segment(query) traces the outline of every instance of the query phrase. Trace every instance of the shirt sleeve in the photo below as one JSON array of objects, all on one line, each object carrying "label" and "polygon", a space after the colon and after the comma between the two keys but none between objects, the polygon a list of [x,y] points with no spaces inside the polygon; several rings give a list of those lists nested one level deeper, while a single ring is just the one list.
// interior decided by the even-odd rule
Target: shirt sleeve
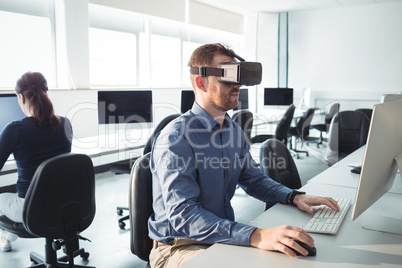
[{"label": "shirt sleeve", "polygon": [[14,124],[11,123],[7,125],[6,126],[0,134],[0,170],[2,169],[5,163],[10,155],[13,151],[15,141]]},{"label": "shirt sleeve", "polygon": [[197,174],[194,152],[185,139],[181,136],[173,134],[168,134],[164,136],[159,137],[153,148],[151,163],[151,168],[154,178],[154,184],[157,183],[163,200],[164,208],[153,208],[160,211],[165,210],[167,220],[178,236],[182,236],[199,241],[210,243],[221,243],[239,245],[249,245],[249,238],[255,227],[236,222],[218,217],[214,214],[201,206],[199,201],[200,189],[197,183]]}]

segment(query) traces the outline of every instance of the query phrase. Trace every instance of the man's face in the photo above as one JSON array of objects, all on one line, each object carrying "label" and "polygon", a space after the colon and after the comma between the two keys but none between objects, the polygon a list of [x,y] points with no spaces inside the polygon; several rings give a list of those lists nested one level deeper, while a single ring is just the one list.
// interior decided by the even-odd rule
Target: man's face
[{"label": "man's face", "polygon": [[[211,104],[217,109],[225,112],[231,109],[236,108],[239,104],[238,98],[241,85],[228,84],[219,82],[215,76],[208,76],[207,93],[208,100],[210,104]],[[228,62],[233,62],[234,58],[226,56],[221,55],[217,55],[214,59],[213,63],[211,67],[217,67],[219,63]]]}]

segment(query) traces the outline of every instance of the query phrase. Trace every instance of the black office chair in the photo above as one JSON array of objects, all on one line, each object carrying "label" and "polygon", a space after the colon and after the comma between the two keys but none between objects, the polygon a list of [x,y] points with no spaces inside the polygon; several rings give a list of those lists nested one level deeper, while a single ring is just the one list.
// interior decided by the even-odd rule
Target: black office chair
[{"label": "black office chair", "polygon": [[[147,153],[138,159],[133,166],[130,177],[129,198],[129,211],[131,228],[130,229],[130,246],[131,252],[143,260],[149,262],[149,255],[152,248],[153,241],[148,237],[148,219],[153,214],[152,182],[152,174],[149,166],[150,158],[150,153]],[[147,267],[150,267],[148,262]]]},{"label": "black office chair", "polygon": [[[297,141],[297,140],[301,140],[303,146],[304,142],[309,135],[310,126],[314,115],[315,108],[309,108],[299,119],[295,127],[290,127],[288,134],[289,138],[289,143],[291,152],[298,158],[299,158],[299,153],[305,153],[307,157],[308,155],[309,157],[308,151],[304,150],[300,150],[296,149]],[[294,136],[295,138],[295,147],[293,148],[292,144],[292,140]]]},{"label": "black office chair", "polygon": [[247,110],[241,110],[234,112],[234,114],[232,116],[232,120],[237,123],[238,123],[242,130],[245,132],[247,140],[248,145],[250,145],[251,132],[253,125],[253,114],[251,111]]},{"label": "black office chair", "polygon": [[362,108],[354,110],[357,111],[364,113],[367,117],[370,123],[371,121],[371,119],[373,110],[368,108]]},{"label": "black office chair", "polygon": [[331,107],[328,113],[326,113],[324,123],[311,125],[311,128],[318,130],[320,132],[320,136],[319,141],[317,144],[317,147],[324,142],[323,133],[328,133],[329,129],[329,126],[333,117],[335,116],[335,114],[339,112],[340,104],[338,103],[334,103]]},{"label": "black office chair", "polygon": [[335,115],[330,125],[328,143],[331,151],[324,156],[324,160],[331,166],[343,158],[362,146],[366,143],[368,134],[369,126],[369,121],[366,115],[361,112],[355,111],[343,111]]},{"label": "black office chair", "polygon": [[267,134],[257,135],[251,138],[251,140],[250,140],[252,144],[257,143],[261,143],[269,139],[275,138],[276,139],[281,141],[286,144],[287,144],[287,138],[291,123],[292,122],[295,110],[295,105],[291,104],[287,109],[285,113],[282,117],[280,121],[278,123],[275,131],[275,135],[271,135]]},{"label": "black office chair", "polygon": [[[292,156],[286,145],[282,142],[278,140],[274,139],[269,139],[262,144],[259,155],[260,159],[260,166],[264,173],[266,175],[278,182],[292,189],[298,189],[302,186],[300,176]],[[267,209],[274,205],[273,203],[266,203],[266,209]]]},{"label": "black office chair", "polygon": [[[180,116],[180,114],[173,114],[168,116],[161,121],[159,123],[156,127],[146,143],[143,151],[143,155],[147,154],[147,153],[151,152],[152,146],[156,135],[169,123],[176,118]],[[130,159],[129,161],[124,164],[113,164],[110,169],[112,173],[119,174],[125,173],[126,174],[130,174],[132,168],[132,164],[137,160],[135,159]],[[129,215],[127,215],[118,219],[118,224],[121,229],[124,229],[126,225],[125,221],[129,219]],[[117,214],[122,217],[123,211],[124,210],[129,210],[129,208],[128,207],[118,206],[116,209]]]},{"label": "black office chair", "polygon": [[[79,255],[86,261],[90,254],[79,248],[79,239],[84,239],[78,234],[90,226],[95,215],[95,188],[94,171],[92,162],[88,155],[67,153],[56,156],[43,162],[37,169],[27,192],[23,209],[23,223],[17,223],[10,220],[5,216],[0,216],[0,228],[17,235],[22,238],[31,238],[44,237],[46,241],[45,248],[45,259],[32,251],[30,255],[31,261],[36,264],[31,267],[88,267],[80,265],[74,265],[74,257]],[[57,250],[63,247],[66,256],[57,259]]]}]

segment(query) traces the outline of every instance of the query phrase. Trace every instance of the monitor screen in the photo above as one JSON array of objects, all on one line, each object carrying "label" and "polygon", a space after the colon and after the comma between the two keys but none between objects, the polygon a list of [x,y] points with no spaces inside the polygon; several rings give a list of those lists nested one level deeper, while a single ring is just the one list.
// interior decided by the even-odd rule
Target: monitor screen
[{"label": "monitor screen", "polygon": [[191,109],[193,104],[195,100],[195,98],[193,90],[182,90],[181,93],[181,113],[184,113]]},{"label": "monitor screen", "polygon": [[98,116],[99,124],[122,124],[131,123],[152,122],[152,91],[114,91],[98,91]]},{"label": "monitor screen", "polygon": [[264,105],[267,106],[288,106],[293,103],[293,88],[264,88]]},{"label": "monitor screen", "polygon": [[236,110],[249,109],[248,93],[248,89],[246,88],[242,88],[240,89],[239,98],[239,105],[238,107],[233,110]]},{"label": "monitor screen", "polygon": [[[402,112],[402,101],[395,101],[375,105],[373,112],[365,150],[359,182],[355,201],[352,216],[352,220],[356,219],[371,206],[381,197],[390,190],[394,183],[398,168],[398,162],[400,170],[402,166],[402,122],[401,118]],[[386,218],[376,215],[375,219],[368,221],[366,228],[373,230],[384,231],[393,233],[394,227],[398,227],[402,232],[402,219],[392,219]]]},{"label": "monitor screen", "polygon": [[27,116],[22,112],[22,111],[19,105],[17,97],[15,94],[0,94],[0,132],[2,131],[7,124],[13,121],[19,120]]}]

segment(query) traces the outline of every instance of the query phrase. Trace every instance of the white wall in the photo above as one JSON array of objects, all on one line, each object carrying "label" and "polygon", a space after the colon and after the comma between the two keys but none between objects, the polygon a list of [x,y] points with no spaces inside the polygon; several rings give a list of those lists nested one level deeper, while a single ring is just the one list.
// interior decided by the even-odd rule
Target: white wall
[{"label": "white wall", "polygon": [[402,89],[402,15],[402,2],[387,2],[385,3],[312,11],[295,12],[289,13],[289,86],[301,91],[303,87],[310,87],[313,98],[318,98],[310,104],[320,108],[335,100],[340,100],[342,110],[364,107],[371,108],[373,104],[379,101],[381,94],[388,93],[399,93]]}]

